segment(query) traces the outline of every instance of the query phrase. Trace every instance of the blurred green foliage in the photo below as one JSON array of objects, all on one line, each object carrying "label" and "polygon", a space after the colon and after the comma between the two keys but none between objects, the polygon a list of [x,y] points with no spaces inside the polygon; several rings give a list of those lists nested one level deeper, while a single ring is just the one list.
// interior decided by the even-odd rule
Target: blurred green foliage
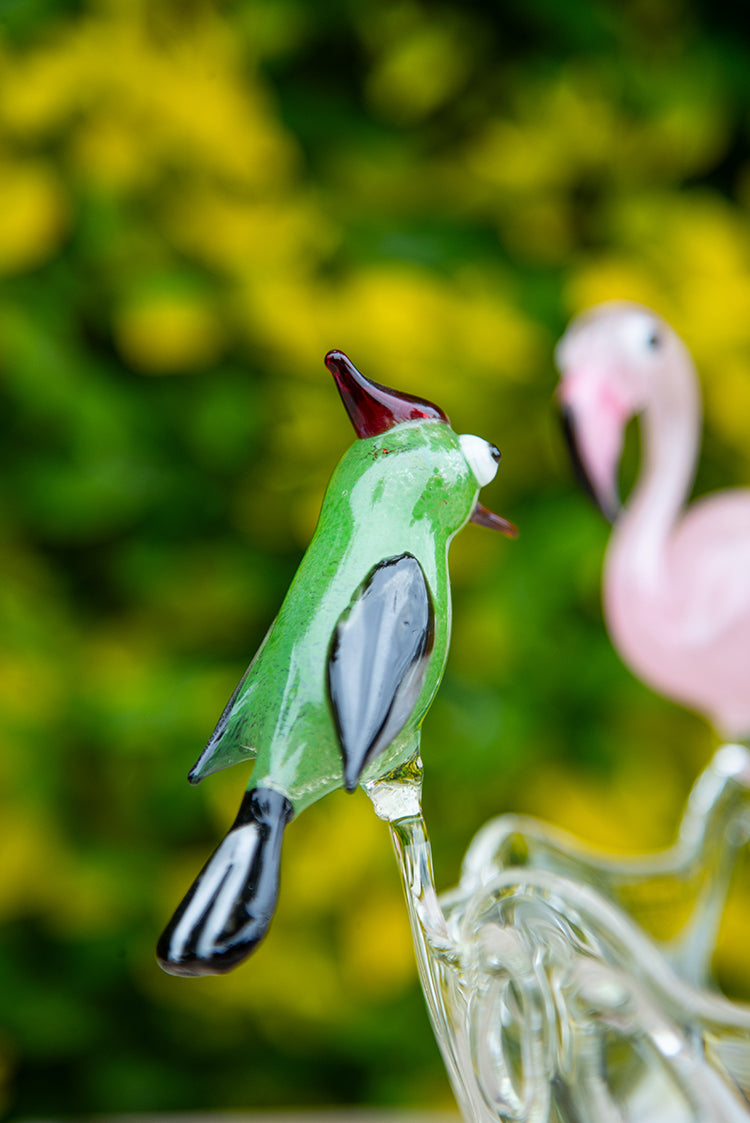
[{"label": "blurred green foliage", "polygon": [[[269,938],[251,962],[227,979],[186,980],[164,977],[153,960],[153,942],[190,879],[233,816],[246,777],[229,771],[192,791],[183,779],[277,607],[312,530],[326,477],[352,435],[321,358],[330,347],[343,347],[370,377],[437,400],[461,431],[478,432],[502,445],[504,465],[486,500],[522,527],[515,545],[470,526],[453,546],[454,640],[447,677],[424,730],[425,806],[441,885],[450,885],[472,832],[489,816],[511,808],[547,817],[606,847],[637,850],[667,843],[687,790],[715,743],[704,722],[651,694],[625,671],[606,639],[598,604],[599,567],[608,531],[572,484],[551,406],[554,343],[569,316],[595,300],[627,296],[654,305],[686,337],[703,375],[707,427],[698,490],[746,482],[750,473],[750,45],[727,0],[529,0],[523,5],[451,0],[0,0],[0,536],[3,578],[0,584],[0,1100],[13,1116],[348,1103],[446,1105],[451,1099],[422,1005],[388,836],[361,795],[331,797],[302,816],[287,835],[281,904]],[[717,968],[730,993],[750,997],[746,944],[750,894],[739,887],[723,928]]]}]

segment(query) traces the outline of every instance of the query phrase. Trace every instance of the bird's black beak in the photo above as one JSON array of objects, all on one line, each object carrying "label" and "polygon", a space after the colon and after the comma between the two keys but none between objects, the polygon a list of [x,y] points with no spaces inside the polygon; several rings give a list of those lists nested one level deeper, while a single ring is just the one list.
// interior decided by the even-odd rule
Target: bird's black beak
[{"label": "bird's black beak", "polygon": [[518,528],[511,522],[505,518],[494,513],[478,502],[477,503],[470,517],[470,521],[484,527],[498,531],[507,537],[514,539],[519,536]]},{"label": "bird's black beak", "polygon": [[562,428],[576,480],[583,491],[610,523],[614,523],[620,511],[619,501],[614,504],[605,503],[598,494],[587,472],[577,441],[575,417],[573,409],[569,406],[561,405],[559,408]]}]

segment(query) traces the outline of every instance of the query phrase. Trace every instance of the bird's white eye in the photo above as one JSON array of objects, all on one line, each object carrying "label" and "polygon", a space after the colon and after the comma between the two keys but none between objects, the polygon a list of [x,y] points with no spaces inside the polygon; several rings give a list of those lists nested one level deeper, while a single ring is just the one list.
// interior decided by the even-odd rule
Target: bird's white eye
[{"label": "bird's white eye", "polygon": [[484,486],[493,480],[496,474],[501,455],[499,449],[494,445],[475,435],[464,434],[459,437],[459,442],[463,453],[480,487]]}]

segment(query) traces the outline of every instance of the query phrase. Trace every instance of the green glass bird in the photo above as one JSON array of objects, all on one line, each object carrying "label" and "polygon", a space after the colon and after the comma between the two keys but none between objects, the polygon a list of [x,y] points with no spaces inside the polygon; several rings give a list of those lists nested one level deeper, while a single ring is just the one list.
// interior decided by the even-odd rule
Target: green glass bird
[{"label": "green glass bird", "polygon": [[452,537],[470,520],[515,537],[516,527],[477,502],[478,490],[494,478],[500,457],[497,447],[474,435],[456,435],[443,411],[428,401],[388,389],[365,378],[342,352],[332,351],[325,357],[358,437],[336,467],[326,492],[316,530],[279,612],[254,659],[233,694],[189,778],[194,784],[221,768],[256,757],[253,775],[234,824],[196,879],[160,939],[156,953],[163,969],[177,975],[226,973],[254,949],[268,928],[277,901],[281,842],[286,824],[308,805],[343,785],[348,791],[391,772],[418,754],[421,725],[442,677],[449,646],[451,609],[447,554]]}]

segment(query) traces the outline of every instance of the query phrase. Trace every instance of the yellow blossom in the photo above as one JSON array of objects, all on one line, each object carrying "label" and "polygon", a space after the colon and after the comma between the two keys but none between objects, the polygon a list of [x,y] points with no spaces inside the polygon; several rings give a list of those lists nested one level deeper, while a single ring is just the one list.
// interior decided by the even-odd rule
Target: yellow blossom
[{"label": "yellow blossom", "polygon": [[62,184],[50,165],[40,160],[0,163],[0,273],[13,273],[36,267],[57,251],[65,234],[68,223],[68,205]]},{"label": "yellow blossom", "polygon": [[165,292],[148,296],[144,295],[121,307],[115,316],[114,326],[117,343],[126,361],[145,373],[156,374],[178,373],[207,366],[218,358],[224,344],[224,334],[218,315],[209,302],[194,294]]}]

